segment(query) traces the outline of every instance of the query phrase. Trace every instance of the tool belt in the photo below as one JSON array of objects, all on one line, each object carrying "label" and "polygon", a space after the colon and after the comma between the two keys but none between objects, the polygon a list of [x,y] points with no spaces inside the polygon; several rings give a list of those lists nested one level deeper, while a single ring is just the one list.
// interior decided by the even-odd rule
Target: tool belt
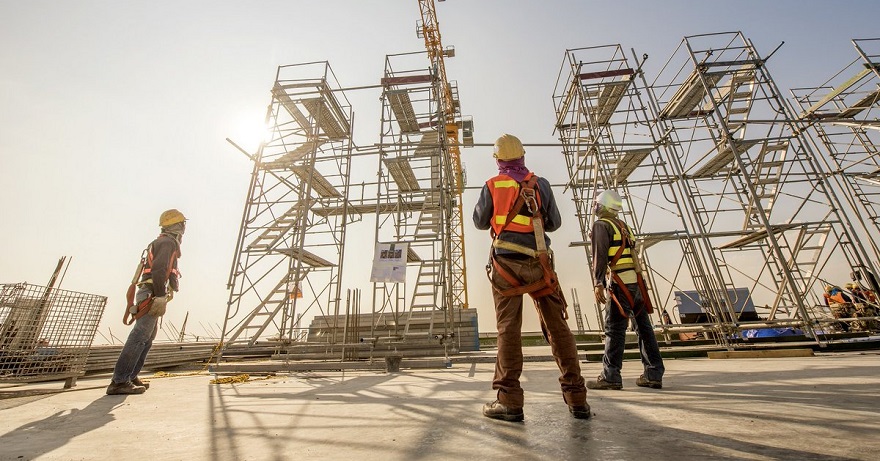
[{"label": "tool belt", "polygon": [[[527,181],[520,183],[521,192],[508,214],[504,224],[498,234],[493,236],[493,243],[490,249],[490,260],[486,267],[487,276],[492,284],[493,289],[503,296],[507,297],[526,294],[537,300],[552,294],[558,293],[562,299],[565,307],[567,303],[559,287],[558,278],[552,263],[552,253],[546,246],[543,228],[543,217],[537,202],[535,191],[537,177],[533,176]],[[525,284],[504,268],[495,258],[495,248],[504,249],[538,259],[543,272],[542,278],[531,283]],[[500,240],[498,237],[521,210],[524,205],[532,214],[532,222],[536,243],[536,250],[517,244]],[[491,276],[492,269],[512,286],[503,290],[496,286]],[[563,318],[568,318],[567,310],[563,310]]]},{"label": "tool belt", "polygon": [[[607,218],[613,219],[621,234],[621,244],[614,256],[608,264],[609,265],[610,277],[613,283],[620,287],[630,307],[635,310],[635,301],[627,286],[621,279],[617,272],[613,270],[626,248],[629,247],[635,263],[632,269],[636,272],[636,276],[638,287],[642,297],[646,312],[650,315],[654,310],[647,288],[637,257],[627,226],[621,221],[615,218]],[[623,317],[629,318],[619,299],[618,299],[613,290],[609,290],[611,299]],[[637,315],[638,311],[633,310],[633,315]],[[627,264],[627,270],[630,270]]]}]

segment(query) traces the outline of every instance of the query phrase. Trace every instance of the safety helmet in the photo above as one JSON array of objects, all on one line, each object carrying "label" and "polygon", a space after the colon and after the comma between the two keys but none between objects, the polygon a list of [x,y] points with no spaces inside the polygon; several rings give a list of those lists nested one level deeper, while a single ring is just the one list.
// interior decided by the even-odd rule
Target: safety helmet
[{"label": "safety helmet", "polygon": [[596,196],[595,203],[601,206],[614,211],[622,211],[622,198],[616,191],[612,190],[604,190]]},{"label": "safety helmet", "polygon": [[826,285],[825,287],[825,291],[828,292],[830,292],[834,287],[831,285]]},{"label": "safety helmet", "polygon": [[162,213],[159,219],[159,226],[163,228],[170,226],[174,224],[187,221],[185,217],[181,212],[176,209],[169,209]]},{"label": "safety helmet", "polygon": [[521,141],[515,136],[508,134],[504,134],[496,140],[494,147],[494,157],[500,160],[514,160],[523,157],[525,152]]},{"label": "safety helmet", "polygon": [[846,289],[851,290],[852,290],[858,287],[858,286],[856,283],[852,282],[845,284]]}]

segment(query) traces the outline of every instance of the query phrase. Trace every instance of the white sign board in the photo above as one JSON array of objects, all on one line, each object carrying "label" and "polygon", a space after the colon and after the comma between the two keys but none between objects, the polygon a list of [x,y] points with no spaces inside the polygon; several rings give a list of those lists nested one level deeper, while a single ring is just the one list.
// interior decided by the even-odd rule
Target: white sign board
[{"label": "white sign board", "polygon": [[377,243],[374,258],[370,282],[405,283],[408,243]]}]

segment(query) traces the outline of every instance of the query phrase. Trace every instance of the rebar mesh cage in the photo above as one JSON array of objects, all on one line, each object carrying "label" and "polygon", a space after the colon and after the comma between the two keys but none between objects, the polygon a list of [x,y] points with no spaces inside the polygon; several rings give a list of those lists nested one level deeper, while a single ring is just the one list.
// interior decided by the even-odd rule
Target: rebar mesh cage
[{"label": "rebar mesh cage", "polygon": [[105,296],[95,295],[23,283],[11,284],[0,284],[0,382],[22,382],[45,381],[67,378],[74,378],[83,374],[88,354],[107,301]]}]

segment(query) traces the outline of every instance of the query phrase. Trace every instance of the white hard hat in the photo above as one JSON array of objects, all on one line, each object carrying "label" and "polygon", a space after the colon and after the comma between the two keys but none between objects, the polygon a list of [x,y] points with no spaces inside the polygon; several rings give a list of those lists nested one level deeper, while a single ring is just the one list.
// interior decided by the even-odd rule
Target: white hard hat
[{"label": "white hard hat", "polygon": [[611,210],[618,211],[622,211],[622,198],[616,191],[612,190],[604,190],[596,196],[595,203],[600,205]]}]

